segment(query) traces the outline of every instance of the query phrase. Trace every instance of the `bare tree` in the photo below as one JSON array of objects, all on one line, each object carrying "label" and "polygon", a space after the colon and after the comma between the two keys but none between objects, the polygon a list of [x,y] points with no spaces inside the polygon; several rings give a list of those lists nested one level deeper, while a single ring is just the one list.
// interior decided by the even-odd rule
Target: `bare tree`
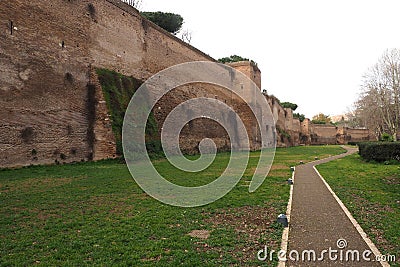
[{"label": "bare tree", "polygon": [[369,94],[362,94],[359,99],[355,104],[355,110],[353,111],[353,115],[352,120],[357,126],[361,128],[365,127],[371,130],[378,139],[383,133],[383,127],[384,123],[378,111],[375,101],[374,97]]},{"label": "bare tree", "polygon": [[142,5],[142,1],[144,0],[121,0],[124,2],[136,8],[136,9],[140,9]]},{"label": "bare tree", "polygon": [[181,37],[182,40],[190,44],[192,39],[192,32],[187,29],[183,31]]},{"label": "bare tree", "polygon": [[357,115],[365,122],[365,126],[375,131],[375,132],[379,137],[385,132],[389,133],[394,139],[397,140],[397,135],[400,125],[400,50],[396,49],[386,50],[380,60],[364,75],[364,79],[362,87],[363,90],[358,101],[355,103]]},{"label": "bare tree", "polygon": [[344,126],[346,127],[357,128],[366,128],[366,126],[355,105],[351,108],[349,107],[346,112],[345,116],[347,119],[345,122]]}]

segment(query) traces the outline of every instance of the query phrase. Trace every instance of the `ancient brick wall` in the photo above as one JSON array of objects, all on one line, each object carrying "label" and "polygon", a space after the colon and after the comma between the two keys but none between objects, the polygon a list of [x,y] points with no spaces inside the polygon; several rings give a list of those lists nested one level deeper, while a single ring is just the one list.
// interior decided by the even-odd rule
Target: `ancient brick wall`
[{"label": "ancient brick wall", "polygon": [[337,142],[337,137],[336,139],[337,133],[337,127],[332,125],[314,124],[312,124],[310,128],[311,132],[310,136],[311,138],[311,144],[313,145],[332,144],[336,144]]},{"label": "ancient brick wall", "polygon": [[371,137],[369,129],[362,129],[346,128],[345,130],[345,134],[349,136],[349,141],[353,141],[355,142],[362,141],[367,141],[371,140]]},{"label": "ancient brick wall", "polygon": [[261,72],[260,70],[255,63],[248,61],[242,61],[240,62],[228,63],[228,65],[237,70],[241,72],[251,79],[257,86],[260,90],[261,88]]},{"label": "ancient brick wall", "polygon": [[310,119],[307,118],[300,123],[300,143],[306,145],[310,145],[311,143],[311,130],[310,126],[311,122]]},{"label": "ancient brick wall", "polygon": [[156,25],[142,18],[137,10],[126,4],[117,0],[97,0],[92,2],[95,9],[93,22],[90,28],[90,39],[92,39],[92,44],[90,47],[90,57],[94,65],[109,69],[144,80],[150,76],[168,67],[181,63],[193,61],[214,61],[214,59],[170,34]]},{"label": "ancient brick wall", "polygon": [[301,123],[299,119],[293,118],[292,121],[292,126],[290,130],[290,133],[292,137],[292,141],[291,145],[293,146],[297,146],[300,145],[301,142],[300,137],[301,127],[300,125]]},{"label": "ancient brick wall", "polygon": [[275,122],[275,123],[277,130],[277,139],[276,137],[277,146],[280,147],[286,146],[285,142],[287,139],[287,137],[285,141],[285,138],[282,134],[282,132],[285,128],[285,114],[284,109],[280,106],[279,101],[276,97],[272,96],[264,95],[266,98],[270,106]]},{"label": "ancient brick wall", "polygon": [[[260,132],[257,127],[255,117],[247,104],[235,94],[228,90],[215,85],[197,83],[181,86],[162,97],[157,103],[154,110],[155,118],[161,126],[171,111],[176,107],[183,102],[195,98],[204,97],[220,101],[226,104],[233,109],[236,114],[240,116],[240,120],[244,122],[252,149],[259,149],[261,144]],[[224,151],[229,150],[231,143],[227,133],[223,127],[209,118],[198,118],[187,123],[180,133],[180,148],[185,153],[191,154],[198,153],[198,144],[204,138],[209,138],[213,140],[220,151]],[[222,118],[226,118],[226,123],[232,124],[236,117],[222,113],[220,114],[215,114]],[[197,107],[190,107],[193,109]],[[184,120],[183,116],[181,119]]]},{"label": "ancient brick wall", "polygon": [[141,18],[138,11],[119,1],[94,0],[90,1],[40,0],[26,1],[0,1],[0,107],[0,166],[8,166],[78,161],[111,157],[115,156],[115,145],[104,100],[93,70],[97,67],[109,68],[144,80],[154,73],[173,65],[194,60],[214,60],[202,52],[190,46],[151,23]]},{"label": "ancient brick wall", "polygon": [[329,125],[313,124],[309,119],[305,119],[301,124],[300,143],[305,144],[317,145],[324,144],[346,144],[350,142],[355,142],[375,140],[373,136],[368,129],[358,129],[346,127],[337,127],[333,125]]},{"label": "ancient brick wall", "polygon": [[358,142],[374,140],[374,136],[370,133],[369,129],[357,129],[346,127],[339,127],[338,130],[337,139],[338,137],[338,143],[342,144],[346,144],[349,142]]},{"label": "ancient brick wall", "polygon": [[[0,166],[9,166],[42,163],[47,163],[75,161],[91,159],[93,155],[89,140],[91,137],[87,130],[89,128],[91,105],[86,101],[89,97],[87,87],[89,76],[87,65],[88,45],[86,35],[82,29],[88,28],[91,20],[85,17],[86,9],[82,10],[78,16],[72,3],[65,1],[16,1],[0,1],[0,4],[0,116]],[[71,14],[71,18],[65,19],[65,14]]]},{"label": "ancient brick wall", "polygon": [[[107,68],[143,80],[163,69],[181,63],[200,60],[213,61],[215,60],[141,17],[137,10],[117,0],[68,1],[64,0],[35,0],[31,1],[17,0],[12,2],[0,1],[0,67],[0,154],[0,167],[9,166],[79,161],[115,157],[115,147],[109,114],[95,71],[96,68]],[[253,119],[241,102],[236,102],[248,127],[249,138],[256,139],[257,131],[252,128]],[[260,85],[261,79],[259,69],[249,64],[249,77]],[[208,95],[229,99],[220,89],[209,88]],[[226,143],[221,132],[219,143]],[[210,124],[217,133],[221,131]],[[177,98],[183,98],[180,91]]]},{"label": "ancient brick wall", "polygon": [[[302,129],[300,123],[299,119],[293,118],[293,111],[289,108],[283,108],[280,104],[279,100],[275,97],[264,94],[270,106],[272,113],[274,117],[277,130],[277,146],[279,147],[298,146],[301,142],[300,138]],[[307,131],[308,136],[310,131]]]},{"label": "ancient brick wall", "polygon": [[[16,0],[0,2],[0,167],[35,164],[81,161],[114,157],[116,153],[114,136],[112,130],[109,113],[95,70],[99,68],[107,68],[143,81],[161,70],[177,64],[193,61],[214,61],[214,59],[170,34],[154,24],[142,18],[137,10],[118,0]],[[214,86],[197,87],[193,89],[182,88],[163,102],[166,108],[185,99],[201,96],[214,97],[231,104],[244,121],[254,150],[259,147],[259,130],[248,107],[235,96]],[[310,127],[308,131],[294,119],[291,110],[284,110],[275,97],[266,96],[279,129],[277,137],[278,146],[296,145],[303,140],[298,137],[316,135],[320,134],[330,140],[331,132],[325,133]],[[190,152],[201,137],[202,132],[207,129],[219,147],[223,148],[227,146],[226,133],[212,122],[200,119],[189,128],[182,131],[184,149]],[[261,73],[257,66],[249,62],[239,62],[231,65],[249,77],[261,88]],[[159,124],[166,117],[162,114],[156,114]]]}]

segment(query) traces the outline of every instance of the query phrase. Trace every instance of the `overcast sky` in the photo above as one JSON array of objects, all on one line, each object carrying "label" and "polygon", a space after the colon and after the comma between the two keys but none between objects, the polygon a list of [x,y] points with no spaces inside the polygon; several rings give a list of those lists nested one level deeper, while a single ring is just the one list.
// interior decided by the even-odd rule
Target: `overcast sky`
[{"label": "overcast sky", "polygon": [[400,0],[336,0],[332,1],[318,0],[249,0],[245,1],[227,0],[204,0],[200,1],[170,0],[143,0],[140,11],[160,11],[178,13],[185,19],[184,28],[192,32],[191,44],[216,59],[235,54],[255,60],[262,72],[262,89],[284,101],[294,102],[300,106],[296,112],[304,113],[309,118],[320,112],[330,115],[344,114],[356,99],[359,92],[363,73],[377,61],[386,48],[400,48]]}]

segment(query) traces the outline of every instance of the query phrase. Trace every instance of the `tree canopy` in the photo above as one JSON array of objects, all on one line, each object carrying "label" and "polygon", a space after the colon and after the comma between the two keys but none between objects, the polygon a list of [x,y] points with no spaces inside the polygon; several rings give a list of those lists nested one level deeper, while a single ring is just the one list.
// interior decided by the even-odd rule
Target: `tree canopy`
[{"label": "tree canopy", "polygon": [[283,108],[289,108],[293,110],[294,111],[297,109],[298,105],[290,102],[282,102],[281,105]]},{"label": "tree canopy", "polygon": [[[298,107],[298,105],[294,103],[288,102],[280,102],[280,105],[284,108],[289,108],[293,111],[295,111]],[[305,115],[303,114],[297,113],[293,113],[293,118],[296,118],[300,120],[300,122],[303,122],[305,119]]]},{"label": "tree canopy", "polygon": [[182,16],[178,14],[162,12],[158,11],[159,12],[141,12],[141,15],[172,34],[175,34],[179,32],[183,24],[183,20]]},{"label": "tree canopy", "polygon": [[298,113],[294,113],[293,116],[295,118],[299,119],[301,123],[302,122],[305,120],[305,115],[303,114]]},{"label": "tree canopy", "polygon": [[313,116],[312,121],[312,123],[317,124],[328,124],[332,123],[331,118],[330,119],[329,115],[326,115],[322,113],[320,113],[318,114]]},{"label": "tree canopy", "polygon": [[250,59],[246,58],[236,55],[232,55],[229,57],[224,57],[217,60],[221,63],[228,63],[244,61],[250,61],[248,60]]},{"label": "tree canopy", "polygon": [[229,57],[225,57],[218,59],[218,62],[225,64],[226,63],[231,63],[243,61],[249,61],[253,63],[257,66],[257,63],[254,61],[247,58],[242,57],[237,55],[232,55]]}]

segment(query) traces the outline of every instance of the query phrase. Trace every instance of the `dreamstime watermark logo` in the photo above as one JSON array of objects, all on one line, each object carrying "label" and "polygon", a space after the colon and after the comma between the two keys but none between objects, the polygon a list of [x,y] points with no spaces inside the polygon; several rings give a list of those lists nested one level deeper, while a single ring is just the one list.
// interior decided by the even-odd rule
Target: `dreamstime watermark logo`
[{"label": "dreamstime watermark logo", "polygon": [[265,261],[267,260],[272,261],[277,258],[280,261],[286,261],[289,259],[290,261],[313,262],[324,261],[357,262],[362,261],[371,262],[375,261],[380,262],[396,262],[396,255],[376,255],[370,250],[359,251],[359,250],[346,249],[348,245],[347,241],[344,239],[339,239],[336,243],[336,248],[328,247],[330,248],[319,251],[311,250],[313,249],[300,251],[294,250],[289,251],[281,250],[278,251],[272,250],[269,251],[267,246],[257,252],[257,259],[261,261]]},{"label": "dreamstime watermark logo", "polygon": [[[246,169],[252,144],[256,140],[260,145],[261,150],[257,166],[249,186],[249,192],[253,192],[262,184],[268,173],[272,164],[275,153],[275,125],[273,116],[267,101],[255,84],[244,74],[226,65],[212,62],[191,62],[174,66],[158,73],[147,80],[136,92],[129,103],[124,120],[122,135],[124,154],[127,165],[131,174],[140,187],[148,194],[161,202],[175,206],[190,207],[205,205],[222,197],[230,191],[239,181]],[[231,98],[228,102],[232,104],[232,99],[241,99],[253,113],[254,120],[249,130],[234,108],[228,105],[226,99],[219,100],[214,97],[201,96],[187,100],[176,106],[167,116],[161,128],[161,142],[164,153],[171,164],[178,169],[188,172],[199,172],[206,169],[214,161],[217,150],[217,146],[212,139],[206,138],[199,143],[199,149],[201,156],[196,160],[190,160],[183,156],[180,149],[179,136],[183,127],[191,121],[198,118],[207,118],[220,124],[228,134],[231,146],[231,152],[228,165],[218,178],[206,185],[195,187],[186,187],[174,184],[163,177],[153,166],[146,149],[146,125],[152,110],[162,108],[157,106],[158,101],[172,90],[178,87],[196,83],[201,84],[208,84],[215,88],[223,88]],[[252,134],[254,138],[249,138],[248,131]]]}]

